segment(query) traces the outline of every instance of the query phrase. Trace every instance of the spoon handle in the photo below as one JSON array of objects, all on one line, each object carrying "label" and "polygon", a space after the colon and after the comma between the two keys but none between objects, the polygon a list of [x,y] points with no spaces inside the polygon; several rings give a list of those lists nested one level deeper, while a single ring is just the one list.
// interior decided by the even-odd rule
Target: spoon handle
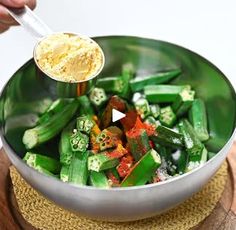
[{"label": "spoon handle", "polygon": [[38,39],[40,39],[45,36],[52,33],[52,30],[35,14],[29,7],[25,6],[21,8],[13,8],[5,6],[7,9],[10,15],[20,24],[32,35]]}]

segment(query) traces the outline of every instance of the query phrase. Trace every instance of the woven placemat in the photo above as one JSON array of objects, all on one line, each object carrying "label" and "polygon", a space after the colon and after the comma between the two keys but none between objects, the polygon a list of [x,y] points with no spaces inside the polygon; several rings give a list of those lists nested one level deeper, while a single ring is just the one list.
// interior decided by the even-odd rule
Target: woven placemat
[{"label": "woven placemat", "polygon": [[104,229],[121,230],[142,229],[179,230],[186,230],[196,226],[210,214],[219,200],[224,189],[227,176],[227,163],[225,162],[211,180],[202,190],[186,201],[175,208],[165,213],[152,218],[150,218],[133,222],[116,223],[97,221],[86,218],[82,216],[78,216],[74,214],[62,209],[46,199],[35,191],[32,187],[29,186],[19,174],[14,167],[10,167],[10,173],[12,180],[14,191],[18,205],[23,217],[31,224],[38,229],[50,230],[54,229],[61,230],[59,229],[68,230],[81,229],[85,230],[89,229],[94,230]]}]

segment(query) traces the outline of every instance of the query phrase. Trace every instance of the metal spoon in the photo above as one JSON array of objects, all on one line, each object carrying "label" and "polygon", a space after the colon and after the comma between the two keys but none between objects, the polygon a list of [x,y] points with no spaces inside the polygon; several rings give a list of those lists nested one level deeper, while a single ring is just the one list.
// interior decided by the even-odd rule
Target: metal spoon
[{"label": "metal spoon", "polygon": [[[100,67],[97,72],[85,80],[79,81],[74,83],[59,81],[58,78],[54,78],[54,76],[51,76],[42,69],[38,63],[35,50],[41,41],[47,38],[47,36],[54,34],[54,32],[35,14],[29,7],[25,6],[21,8],[13,8],[5,6],[12,17],[21,25],[33,36],[38,40],[34,48],[33,56],[36,64],[42,74],[47,76],[58,83],[59,87],[56,88],[60,88],[60,94],[64,91],[69,92],[69,95],[58,95],[56,96],[66,96],[64,97],[79,96],[85,94],[93,87],[96,81],[96,78],[103,68],[104,67],[105,59],[104,54],[101,48],[95,41],[88,37],[82,36],[72,33],[65,33],[72,35],[77,36],[81,38],[90,40],[99,46],[102,57],[102,62]],[[70,84],[71,86],[67,85]]]}]

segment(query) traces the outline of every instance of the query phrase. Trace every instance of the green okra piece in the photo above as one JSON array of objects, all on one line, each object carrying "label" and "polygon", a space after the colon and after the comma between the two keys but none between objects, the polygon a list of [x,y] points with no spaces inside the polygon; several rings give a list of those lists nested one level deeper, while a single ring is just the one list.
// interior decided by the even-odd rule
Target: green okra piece
[{"label": "green okra piece", "polygon": [[46,142],[56,136],[66,125],[74,115],[76,112],[78,108],[78,104],[77,100],[73,100],[72,102],[68,104],[60,111],[52,116],[50,119],[43,123],[36,126],[36,127],[29,129],[24,132],[23,138],[23,142],[26,148],[27,149],[31,149],[41,144]]},{"label": "green okra piece", "polygon": [[113,168],[106,170],[106,172],[105,172],[108,179],[110,185],[114,187],[118,186],[120,183],[120,177],[118,172],[116,168]]},{"label": "green okra piece", "polygon": [[176,116],[171,107],[172,106],[168,106],[161,108],[160,113],[159,120],[161,123],[163,125],[172,128],[170,127],[174,127],[173,126],[176,121]]},{"label": "green okra piece", "polygon": [[89,179],[90,185],[95,186],[93,187],[104,188],[110,188],[109,182],[104,172],[102,172],[90,171]]},{"label": "green okra piece", "polygon": [[120,187],[135,186],[142,185],[146,184],[161,164],[161,159],[159,155],[154,149],[150,149],[134,166],[129,173],[124,179],[121,183]]},{"label": "green okra piece", "polygon": [[151,107],[150,108],[152,116],[156,119],[159,117],[161,110],[159,105],[157,104],[153,104],[149,106]]},{"label": "green okra piece", "polygon": [[127,140],[131,153],[136,161],[137,161],[145,154],[149,151],[151,147],[150,146],[149,139],[146,130],[142,129],[136,129],[134,128],[130,130],[126,133],[126,136]]},{"label": "green okra piece", "polygon": [[92,116],[96,113],[95,112],[91,103],[89,99],[86,95],[82,95],[84,96],[81,96],[77,98],[79,105],[79,112],[78,110],[79,116],[85,115],[89,115]]},{"label": "green okra piece", "polygon": [[135,107],[135,108],[137,112],[141,117],[143,119],[149,115],[151,114],[151,112],[148,101],[144,98],[142,98],[138,100],[134,103]]},{"label": "green okra piece", "polygon": [[172,162],[176,167],[176,171],[178,174],[182,174],[185,173],[188,161],[188,156],[186,151],[182,149],[177,149],[175,152],[170,155],[170,158]]},{"label": "green okra piece", "polygon": [[161,125],[158,125],[156,129],[156,133],[153,133],[155,134],[151,136],[151,138],[154,143],[157,143],[164,146],[169,147],[177,148],[182,147],[184,146],[183,137],[183,135],[179,133],[178,133],[173,130]]},{"label": "green okra piece", "polygon": [[208,153],[207,149],[203,146],[203,148],[201,152],[200,160],[196,160],[196,157],[194,156],[189,156],[189,158],[188,163],[186,168],[186,172],[190,171],[198,167],[203,164],[207,161],[207,157]]},{"label": "green okra piece", "polygon": [[133,79],[130,80],[130,86],[133,92],[139,91],[143,89],[144,86],[149,85],[154,85],[158,84],[165,83],[176,77],[181,73],[181,69],[176,69],[172,70],[163,72],[159,72],[155,74],[147,76],[137,77]]},{"label": "green okra piece", "polygon": [[155,127],[157,127],[157,122],[153,116],[148,116],[144,121],[144,123],[151,125]]},{"label": "green okra piece", "polygon": [[122,91],[117,95],[121,96],[122,98],[129,99],[131,96],[131,88],[129,82],[133,77],[134,75],[134,68],[132,64],[128,63],[122,66],[122,70],[121,79],[123,83]]},{"label": "green okra piece", "polygon": [[113,77],[109,77],[99,78],[96,83],[96,87],[101,88],[102,88],[108,93],[110,93],[117,94],[122,92],[124,85],[123,81],[121,77],[122,76],[115,76]]},{"label": "green okra piece", "polygon": [[46,170],[53,174],[57,174],[60,172],[61,168],[61,167],[60,163],[56,160],[50,157],[35,153],[29,152],[28,151],[23,159],[28,165],[36,169],[41,167]]},{"label": "green okra piece", "polygon": [[104,89],[103,88],[99,88],[95,87],[95,89],[94,87],[90,93],[90,94],[89,98],[91,102],[96,108],[100,108],[107,100],[107,96]]},{"label": "green okra piece", "polygon": [[74,153],[71,163],[69,167],[69,175],[68,182],[79,185],[85,185],[87,184],[88,176],[88,158],[90,154],[90,152],[88,151],[86,151],[82,153]]},{"label": "green okra piece", "polygon": [[57,178],[59,177],[55,175],[47,170],[40,166],[36,166],[35,169],[39,172],[48,176],[51,176]]},{"label": "green okra piece", "polygon": [[192,106],[190,110],[189,111],[189,118],[200,141],[205,141],[209,139],[209,135],[207,127],[207,117],[205,105],[202,99],[195,99],[192,104]]},{"label": "green okra piece", "polygon": [[59,99],[58,99],[53,102],[52,103],[46,111],[40,116],[38,122],[37,120],[37,124],[41,124],[47,121],[54,115],[62,110],[63,110],[64,107],[74,99],[69,99],[61,98]]},{"label": "green okra piece", "polygon": [[194,102],[194,98],[195,92],[192,90],[185,89],[180,92],[172,106],[172,107],[175,112],[177,116],[181,116],[185,114],[189,109],[191,107],[193,100]]},{"label": "green okra piece", "polygon": [[87,115],[84,115],[77,118],[77,125],[76,123],[77,130],[79,130],[81,132],[89,135],[94,125],[94,121],[92,120],[91,116]]},{"label": "green okra piece", "polygon": [[185,146],[187,150],[189,157],[190,161],[196,161],[200,162],[202,155],[202,151],[204,147],[204,146],[200,141],[198,138],[196,133],[192,126],[187,119],[183,119],[179,122],[178,126],[180,133],[183,135],[184,139]]},{"label": "green okra piece", "polygon": [[216,154],[217,153],[209,152],[207,154],[207,159],[209,160],[215,156]]},{"label": "green okra piece", "polygon": [[96,155],[89,156],[88,161],[88,169],[94,171],[99,172],[108,169],[113,168],[119,164],[119,160],[116,158],[111,157],[105,152],[101,152],[103,153],[94,154]]},{"label": "green okra piece", "polygon": [[146,97],[147,100],[151,103],[170,103],[175,101],[179,93],[184,89],[191,89],[190,85],[149,85],[144,87],[144,93]]},{"label": "green okra piece", "polygon": [[61,164],[65,165],[69,165],[71,162],[71,158],[72,160],[73,153],[70,142],[70,138],[73,134],[74,124],[74,122],[70,122],[63,130],[60,137],[59,146],[60,160]]},{"label": "green okra piece", "polygon": [[69,180],[69,165],[64,165],[61,167],[60,176],[60,180],[62,180],[64,182],[68,182]]},{"label": "green okra piece", "polygon": [[79,131],[76,131],[70,138],[70,142],[72,151],[77,152],[77,151],[81,152],[85,152],[87,150],[89,143],[89,138],[88,136],[84,134]]}]

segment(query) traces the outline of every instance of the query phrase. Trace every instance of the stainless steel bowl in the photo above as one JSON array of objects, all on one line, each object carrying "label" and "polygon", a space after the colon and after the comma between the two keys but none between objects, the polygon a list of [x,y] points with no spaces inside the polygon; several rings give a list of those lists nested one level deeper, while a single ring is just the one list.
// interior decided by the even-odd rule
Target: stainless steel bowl
[{"label": "stainless steel bowl", "polygon": [[[112,36],[94,38],[103,48],[107,62],[100,76],[119,76],[119,72],[123,63],[131,63],[137,71],[138,76],[144,73],[152,73],[159,70],[169,69],[180,65],[183,70],[183,74],[173,82],[177,84],[186,83],[191,84],[196,91],[198,97],[204,99],[207,107],[209,121],[210,139],[206,144],[209,150],[218,153],[215,157],[202,166],[190,172],[161,183],[127,188],[99,189],[87,186],[74,186],[44,175],[27,166],[21,159],[25,152],[21,139],[24,130],[34,124],[40,111],[48,101],[57,97],[54,85],[43,85],[37,76],[35,63],[31,60],[21,67],[11,78],[2,91],[0,104],[1,108],[1,135],[3,144],[8,156],[22,176],[29,184],[47,198],[65,208],[92,218],[113,221],[130,221],[150,217],[167,210],[182,202],[201,189],[214,174],[223,162],[234,139],[236,119],[236,94],[231,84],[219,69],[202,57],[182,47],[161,41],[135,37]],[[49,143],[46,152],[50,152],[56,156],[57,152],[53,143]]]}]

